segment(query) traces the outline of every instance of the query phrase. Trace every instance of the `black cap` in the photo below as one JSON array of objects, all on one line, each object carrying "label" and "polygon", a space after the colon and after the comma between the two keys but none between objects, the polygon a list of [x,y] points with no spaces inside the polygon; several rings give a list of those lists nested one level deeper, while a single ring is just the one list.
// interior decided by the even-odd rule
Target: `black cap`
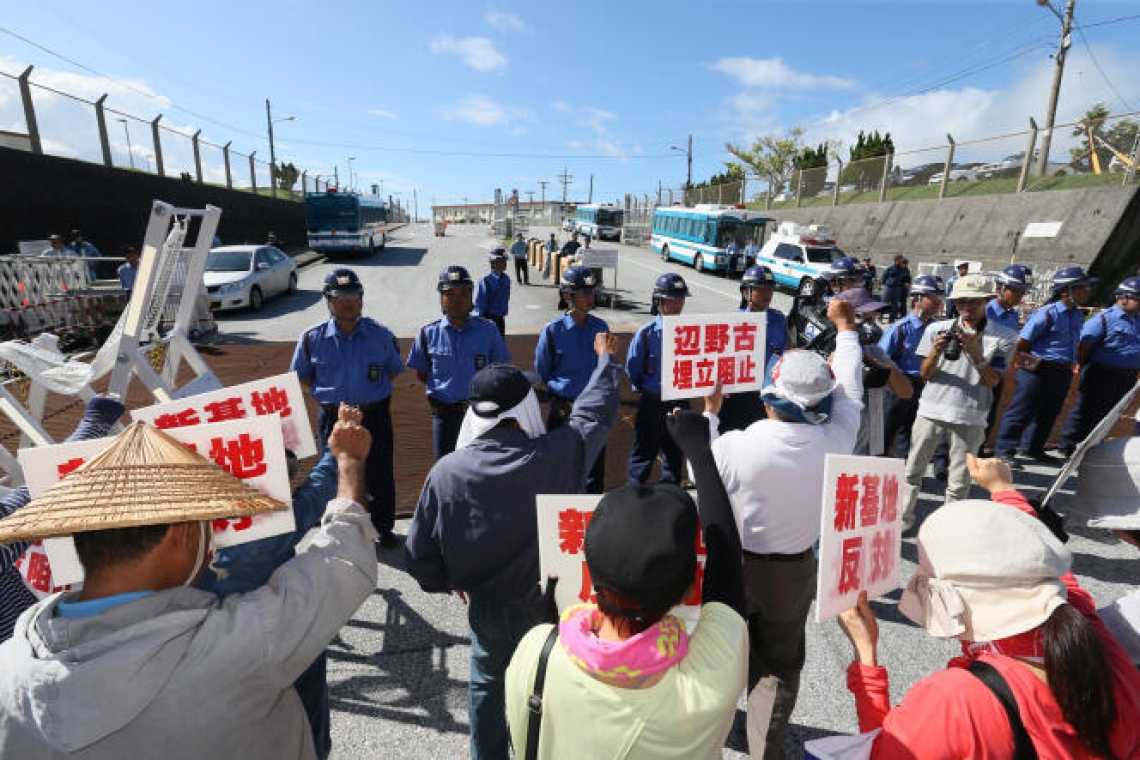
[{"label": "black cap", "polygon": [[617,608],[628,617],[659,617],[679,601],[696,576],[698,513],[692,498],[683,490],[672,484],[654,485],[624,485],[609,492],[600,500],[585,533],[585,556],[594,587],[600,591],[612,591],[637,605],[636,609]]},{"label": "black cap", "polygon": [[478,417],[493,418],[516,406],[524,400],[535,383],[535,376],[523,372],[510,364],[492,364],[477,372],[470,383],[468,400],[471,409]]}]

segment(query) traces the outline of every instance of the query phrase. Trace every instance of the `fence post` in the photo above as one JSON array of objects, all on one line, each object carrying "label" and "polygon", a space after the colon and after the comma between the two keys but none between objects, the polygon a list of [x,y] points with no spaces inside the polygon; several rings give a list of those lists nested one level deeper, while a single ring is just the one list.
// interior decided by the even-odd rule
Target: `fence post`
[{"label": "fence post", "polygon": [[255,168],[255,158],[256,150],[249,155],[249,163],[251,187],[253,193],[256,194],[257,190]]},{"label": "fence post", "polygon": [[886,201],[886,195],[888,187],[889,175],[893,162],[893,153],[889,153],[884,156],[884,165],[880,185],[879,202],[882,203]]},{"label": "fence post", "polygon": [[837,157],[838,168],[835,182],[833,186],[832,203],[833,207],[838,206],[839,200],[839,195],[842,178],[843,167],[844,167],[842,160]]},{"label": "fence post", "polygon": [[954,140],[950,134],[947,134],[949,145],[946,159],[944,165],[943,175],[940,187],[938,198],[943,199],[945,195],[948,184],[956,146]]},{"label": "fence post", "polygon": [[113,164],[105,118],[104,103],[108,95],[104,93],[95,103],[96,114],[104,165],[113,168]]},{"label": "fence post", "polygon": [[769,177],[765,193],[765,205],[764,207],[766,212],[770,210],[771,201],[772,197],[772,181]]},{"label": "fence post", "polygon": [[30,88],[29,77],[35,66],[29,66],[18,78],[27,130],[32,152],[42,155],[43,151]]},{"label": "fence post", "polygon": [[740,204],[747,207],[747,200],[746,187],[747,177],[746,173],[742,175],[740,191]]},{"label": "fence post", "polygon": [[164,169],[159,128],[159,123],[163,114],[159,114],[151,123],[153,140],[155,155],[156,171],[159,176],[165,176]]},{"label": "fence post", "polygon": [[307,190],[307,170],[302,172],[301,179],[302,179],[301,192],[301,196],[303,200]]},{"label": "fence post", "polygon": [[203,176],[200,153],[200,140],[201,128],[194,133],[192,137],[193,150],[197,181],[199,184],[203,184]]},{"label": "fence post", "polygon": [[232,180],[230,156],[230,148],[232,141],[226,143],[223,148],[226,183],[227,189],[233,189]]},{"label": "fence post", "polygon": [[270,181],[271,197],[275,199],[277,198],[277,186],[278,182],[276,176],[277,172],[277,168],[274,162],[269,163],[270,177]]},{"label": "fence post", "polygon": [[1038,131],[1038,127],[1034,119],[1030,116],[1030,124],[1031,128],[1030,135],[1019,176],[1016,192],[1020,193],[1024,191],[1033,157]]},{"label": "fence post", "polygon": [[801,201],[803,182],[803,169],[799,169],[798,172],[796,191],[795,205],[796,209],[801,207]]}]

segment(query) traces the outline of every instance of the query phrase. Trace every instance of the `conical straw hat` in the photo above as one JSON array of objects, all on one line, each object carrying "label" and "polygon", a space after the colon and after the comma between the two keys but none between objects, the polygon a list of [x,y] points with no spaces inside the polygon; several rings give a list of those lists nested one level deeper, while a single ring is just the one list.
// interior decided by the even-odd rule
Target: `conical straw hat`
[{"label": "conical straw hat", "polygon": [[65,536],[88,531],[198,521],[249,515],[284,509],[287,505],[254,489],[163,432],[139,421],[129,427],[105,450],[0,523],[0,543]]}]

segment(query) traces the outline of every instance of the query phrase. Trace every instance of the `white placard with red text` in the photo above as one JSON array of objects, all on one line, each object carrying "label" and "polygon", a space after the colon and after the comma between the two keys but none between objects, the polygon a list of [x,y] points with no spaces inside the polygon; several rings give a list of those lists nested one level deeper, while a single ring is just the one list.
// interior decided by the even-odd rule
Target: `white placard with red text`
[{"label": "white placard with red text", "polygon": [[[291,493],[280,422],[275,414],[191,427],[169,429],[165,432],[208,458],[249,485],[287,504],[291,504]],[[115,440],[112,436],[100,439],[21,449],[17,454],[33,499],[89,459],[102,452]],[[43,540],[43,547],[51,568],[43,568],[37,552],[30,550],[26,559],[30,566],[24,578],[31,584],[38,584],[32,590],[44,593],[81,582],[83,574],[70,537]],[[294,531],[295,527],[293,512],[289,509],[248,517],[213,521],[215,542],[218,547],[232,546]]]},{"label": "white placard with red text", "polygon": [[[602,495],[588,495],[537,495],[536,502],[541,582],[545,588],[546,579],[551,575],[559,576],[555,590],[555,600],[560,613],[572,606],[597,602],[585,559],[584,546],[585,530]],[[684,604],[673,609],[672,613],[683,620],[691,631],[699,618],[704,566],[706,555],[702,532],[698,530],[697,556],[698,560],[697,581],[692,594]],[[637,541],[636,537],[631,536],[630,541]]]},{"label": "white placard with red text", "polygon": [[828,454],[825,461],[817,590],[816,621],[823,622],[854,606],[861,590],[866,590],[870,599],[899,588],[905,461],[901,459]]},{"label": "white placard with red text", "polygon": [[318,450],[306,409],[300,383],[295,372],[283,374],[134,410],[130,413],[133,420],[142,420],[164,430],[252,417],[277,414],[280,418],[285,448],[291,450],[300,458],[316,455]]},{"label": "white placard with red text", "polygon": [[743,313],[665,316],[662,322],[662,400],[702,397],[708,395],[719,381],[725,394],[759,390],[763,382],[766,339],[766,313]]}]

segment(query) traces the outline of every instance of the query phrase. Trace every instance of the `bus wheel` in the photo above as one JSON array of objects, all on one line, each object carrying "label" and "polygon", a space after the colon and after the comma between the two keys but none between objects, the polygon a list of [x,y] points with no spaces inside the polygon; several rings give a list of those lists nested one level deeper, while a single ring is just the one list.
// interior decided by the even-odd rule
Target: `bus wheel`
[{"label": "bus wheel", "polygon": [[694,269],[698,271],[703,271],[704,267],[703,257],[701,254],[697,254],[694,258],[693,263]]},{"label": "bus wheel", "polygon": [[669,249],[667,244],[663,245],[661,254],[663,261],[668,262],[669,260]]}]

